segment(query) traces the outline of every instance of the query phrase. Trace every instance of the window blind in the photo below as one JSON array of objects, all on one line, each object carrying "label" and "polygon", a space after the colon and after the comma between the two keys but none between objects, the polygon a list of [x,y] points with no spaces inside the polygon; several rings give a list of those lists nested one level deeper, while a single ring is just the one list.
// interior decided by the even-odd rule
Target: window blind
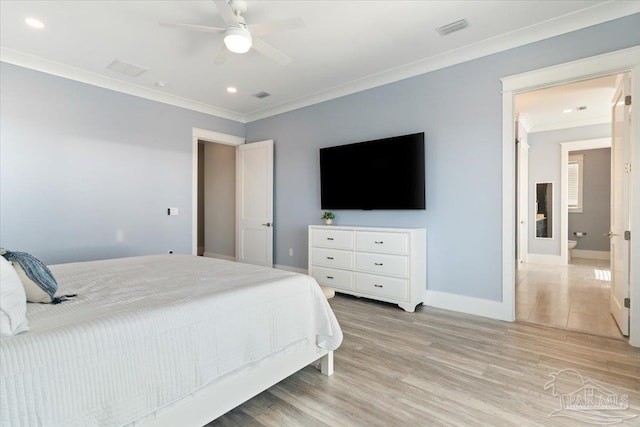
[{"label": "window blind", "polygon": [[579,162],[570,162],[568,165],[568,207],[579,207]]}]

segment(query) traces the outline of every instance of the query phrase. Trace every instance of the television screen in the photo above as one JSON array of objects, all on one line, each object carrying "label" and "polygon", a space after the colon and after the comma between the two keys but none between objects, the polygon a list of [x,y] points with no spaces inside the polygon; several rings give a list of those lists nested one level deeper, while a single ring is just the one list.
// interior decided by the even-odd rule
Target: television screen
[{"label": "television screen", "polygon": [[321,209],[362,209],[366,210],[381,209],[425,209],[425,166],[424,133],[414,134],[325,148],[320,149],[321,195]]}]

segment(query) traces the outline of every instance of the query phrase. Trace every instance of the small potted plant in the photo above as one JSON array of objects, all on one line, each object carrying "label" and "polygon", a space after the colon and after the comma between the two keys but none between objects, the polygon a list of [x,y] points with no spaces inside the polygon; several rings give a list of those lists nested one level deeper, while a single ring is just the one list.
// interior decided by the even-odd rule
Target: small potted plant
[{"label": "small potted plant", "polygon": [[325,223],[327,225],[331,225],[335,216],[331,211],[326,211],[321,218]]}]

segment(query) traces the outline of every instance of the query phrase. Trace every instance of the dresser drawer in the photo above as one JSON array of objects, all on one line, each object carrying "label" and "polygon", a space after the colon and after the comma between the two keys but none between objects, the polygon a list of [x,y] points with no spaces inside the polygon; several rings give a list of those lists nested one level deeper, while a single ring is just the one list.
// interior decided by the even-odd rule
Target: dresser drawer
[{"label": "dresser drawer", "polygon": [[312,248],[311,253],[311,261],[313,265],[347,269],[353,269],[353,252],[338,249],[316,248]]},{"label": "dresser drawer", "polygon": [[315,247],[321,247],[343,249],[353,249],[354,232],[349,230],[314,229],[311,230],[311,245]]},{"label": "dresser drawer", "polygon": [[356,234],[356,250],[401,254],[407,254],[409,249],[409,236],[405,233],[381,232],[374,232],[358,231]]},{"label": "dresser drawer", "polygon": [[355,273],[355,289],[361,292],[373,295],[402,300],[408,300],[408,293],[409,283],[407,280],[361,273]]},{"label": "dresser drawer", "polygon": [[353,273],[350,271],[339,270],[314,266],[312,268],[311,275],[318,283],[336,289],[353,290]]},{"label": "dresser drawer", "polygon": [[389,275],[404,277],[408,277],[408,258],[405,256],[368,253],[356,253],[356,270],[361,271]]}]

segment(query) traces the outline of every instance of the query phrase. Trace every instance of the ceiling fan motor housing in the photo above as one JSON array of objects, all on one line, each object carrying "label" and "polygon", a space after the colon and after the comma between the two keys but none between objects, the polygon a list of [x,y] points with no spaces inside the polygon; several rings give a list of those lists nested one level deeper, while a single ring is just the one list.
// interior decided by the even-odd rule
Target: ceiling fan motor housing
[{"label": "ceiling fan motor housing", "polygon": [[248,9],[246,1],[242,0],[230,0],[229,3],[230,8],[231,8],[236,16],[237,16],[241,13],[246,13]]}]

